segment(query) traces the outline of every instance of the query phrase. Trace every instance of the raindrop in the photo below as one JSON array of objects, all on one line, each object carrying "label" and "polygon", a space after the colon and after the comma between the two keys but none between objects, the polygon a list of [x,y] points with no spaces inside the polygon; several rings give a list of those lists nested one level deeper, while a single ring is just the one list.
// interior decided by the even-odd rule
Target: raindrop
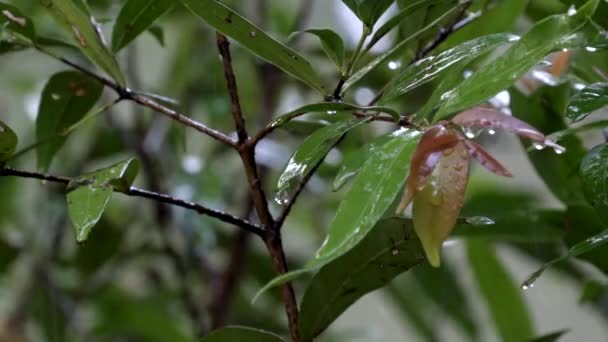
[{"label": "raindrop", "polygon": [[589,46],[585,48],[587,51],[592,52],[596,52],[597,50],[597,48]]},{"label": "raindrop", "polygon": [[435,205],[436,206],[440,206],[443,202],[443,195],[441,190],[437,188],[435,188],[431,196],[430,200],[431,204]]},{"label": "raindrop", "polygon": [[79,43],[82,47],[86,47],[87,45],[86,40],[83,35],[77,27],[73,26],[72,25],[72,30]]},{"label": "raindrop", "polygon": [[487,217],[479,216],[473,216],[475,217],[470,217],[465,219],[466,222],[474,226],[483,226],[494,225],[495,221]]},{"label": "raindrop", "polygon": [[569,16],[573,16],[573,15],[577,14],[577,11],[574,5],[571,5],[568,10],[567,13]]},{"label": "raindrop", "polygon": [[391,253],[393,256],[397,256],[399,254],[399,250],[395,248],[394,247],[391,251]]},{"label": "raindrop", "polygon": [[401,67],[401,63],[398,61],[390,61],[388,64],[388,68],[391,70],[396,70],[400,68]]},{"label": "raindrop", "polygon": [[489,135],[495,135],[496,133],[497,132],[493,129],[489,129],[488,132]]},{"label": "raindrop", "polygon": [[464,128],[464,133],[467,138],[472,139],[473,139],[479,136],[479,134],[483,131],[481,130],[477,130],[469,128]]},{"label": "raindrop", "polygon": [[280,190],[275,196],[275,201],[280,205],[286,205],[289,201],[289,192],[284,190]]},{"label": "raindrop", "polygon": [[546,269],[545,265],[538,270],[530,275],[528,277],[522,284],[521,287],[523,290],[527,290],[532,288],[534,287],[536,282]]},{"label": "raindrop", "polygon": [[333,110],[328,110],[326,113],[329,115],[333,115],[337,113],[337,111]]},{"label": "raindrop", "polygon": [[61,96],[59,94],[53,93],[52,92],[51,97],[54,101],[57,101],[61,99]]},{"label": "raindrop", "polygon": [[545,147],[545,145],[538,143],[534,143],[533,145],[534,149],[539,150],[539,151],[544,149]]},{"label": "raindrop", "polygon": [[255,38],[257,37],[257,33],[255,31],[251,31],[249,34],[249,35],[251,38]]}]

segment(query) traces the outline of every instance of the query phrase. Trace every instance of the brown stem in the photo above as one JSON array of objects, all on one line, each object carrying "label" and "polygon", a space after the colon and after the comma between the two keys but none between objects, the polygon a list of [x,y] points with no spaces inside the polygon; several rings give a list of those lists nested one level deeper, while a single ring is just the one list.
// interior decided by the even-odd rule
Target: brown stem
[{"label": "brown stem", "polygon": [[[140,189],[133,187],[122,194],[132,197],[139,197],[148,199],[195,211],[200,214],[212,217],[222,221],[236,226],[259,236],[266,235],[262,228],[248,221],[218,210],[211,209],[199,204],[176,198],[169,195]],[[35,172],[24,171],[6,167],[0,170],[0,177],[12,176],[15,177],[35,179],[67,185],[69,184],[72,178],[39,173]]]}]

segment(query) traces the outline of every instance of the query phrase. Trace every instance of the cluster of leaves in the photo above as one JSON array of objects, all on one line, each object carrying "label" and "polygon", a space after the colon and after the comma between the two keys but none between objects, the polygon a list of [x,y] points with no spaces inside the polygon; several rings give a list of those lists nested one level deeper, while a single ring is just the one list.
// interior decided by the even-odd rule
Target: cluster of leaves
[{"label": "cluster of leaves", "polygon": [[[376,120],[397,123],[395,130],[366,144],[343,163],[334,180],[334,191],[352,182],[339,205],[322,245],[302,269],[274,277],[258,294],[307,274],[313,274],[300,303],[299,335],[303,341],[312,341],[327,329],[347,308],[369,292],[388,285],[395,277],[426,261],[439,268],[442,243],[453,234],[470,239],[466,249],[481,291],[487,299],[501,337],[506,341],[532,339],[533,329],[527,320],[514,328],[508,308],[526,317],[525,308],[504,267],[484,239],[514,241],[535,239],[568,249],[566,253],[551,259],[523,285],[529,288],[547,267],[573,257],[582,258],[608,273],[606,244],[608,240],[608,143],[586,151],[576,133],[608,127],[606,119],[578,126],[574,124],[608,105],[608,81],[602,70],[577,55],[608,50],[607,4],[599,1],[561,1],[571,7],[564,13],[545,15],[520,37],[508,32],[526,8],[526,2],[505,0],[489,8],[481,1],[422,0],[414,2],[399,1],[400,9],[381,26],[377,21],[395,1],[354,0],[342,2],[362,21],[361,39],[351,52],[338,33],[325,28],[302,31],[318,37],[328,60],[336,66],[338,86],[332,91],[307,57],[284,44],[218,0],[145,1],[129,0],[123,5],[114,27],[111,46],[106,45],[103,33],[83,0],[44,0],[43,4],[73,37],[72,44],[37,35],[32,20],[12,5],[0,3],[0,25],[11,37],[0,45],[1,53],[31,48],[61,60],[63,49],[77,50],[110,78],[105,81],[84,70],[58,72],[49,79],[42,93],[36,124],[38,168],[45,173],[71,133],[115,104],[95,108],[108,84],[123,91],[129,88],[115,55],[145,31],[153,29],[157,18],[178,7],[184,8],[249,51],[288,74],[324,97],[322,102],[310,104],[281,115],[266,126],[256,138],[263,139],[272,131],[306,122],[301,116],[318,112],[325,121],[304,140],[281,173],[277,185],[277,203],[290,206],[322,161],[351,131]],[[501,129],[519,136],[539,174],[566,209],[551,212],[539,211],[517,216],[510,211],[488,214],[465,201],[472,158],[494,174],[511,177],[510,172],[474,139],[483,131],[492,134]],[[66,189],[68,212],[79,242],[84,242],[100,220],[113,192],[128,193],[137,175],[137,161],[131,159],[72,179]],[[394,73],[373,101],[366,106],[349,103],[349,89],[368,81],[381,66],[410,58],[413,62]],[[210,334],[204,341],[262,340],[281,341],[281,336],[253,329],[231,327]],[[0,120],[0,166],[16,158],[17,134]],[[430,96],[409,115],[401,115],[400,103],[415,90],[435,84]],[[384,36],[398,29],[405,38],[376,56],[370,51]],[[491,98],[506,89],[512,98],[508,108],[491,107]],[[493,299],[493,284],[502,282],[504,298],[517,298],[513,304]],[[538,86],[529,76],[530,69],[547,75],[555,82]],[[473,7],[485,11],[477,21],[463,16]],[[559,70],[560,58],[572,66],[572,73]],[[553,57],[552,70],[543,70],[542,61]],[[533,231],[510,230],[516,225],[534,227]],[[548,230],[536,230],[540,221]],[[479,225],[492,225],[481,231]],[[413,203],[411,215],[406,210]]]}]

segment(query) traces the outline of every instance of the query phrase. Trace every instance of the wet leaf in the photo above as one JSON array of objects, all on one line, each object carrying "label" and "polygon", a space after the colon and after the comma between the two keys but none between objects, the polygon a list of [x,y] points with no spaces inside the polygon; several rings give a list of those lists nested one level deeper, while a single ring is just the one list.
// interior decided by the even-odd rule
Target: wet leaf
[{"label": "wet leaf", "polygon": [[33,43],[36,42],[36,34],[34,25],[31,19],[23,15],[21,11],[15,7],[8,4],[2,3],[0,1],[0,26],[9,31],[19,35],[21,37]]},{"label": "wet leaf", "polygon": [[38,166],[40,170],[46,171],[50,166],[53,158],[63,145],[67,138],[64,133],[68,128],[79,121],[91,110],[102,94],[103,86],[98,82],[82,73],[74,71],[66,71],[53,75],[44,88],[36,121],[36,131],[37,141],[42,144],[37,148]]},{"label": "wet leaf", "polygon": [[443,126],[439,125],[428,128],[424,133],[412,157],[410,164],[410,171],[407,179],[405,191],[397,212],[402,213],[406,210],[417,192],[421,191],[438,164],[444,151],[455,147],[459,143],[460,138],[456,132]]},{"label": "wet leaf", "polygon": [[277,186],[277,202],[281,204],[286,204],[298,188],[302,182],[326,156],[330,151],[342,138],[347,132],[370,120],[370,118],[364,119],[353,118],[345,120],[339,121],[329,126],[323,128],[317,131],[307,138],[290,159],[287,165],[279,178]]},{"label": "wet leaf", "polygon": [[454,117],[451,121],[456,124],[462,127],[468,128],[499,129],[503,129],[520,136],[541,143],[545,143],[545,136],[535,128],[524,122],[512,116],[503,113],[493,108],[475,107],[475,108],[465,111]]},{"label": "wet leaf", "polygon": [[608,105],[608,83],[595,83],[586,87],[572,97],[569,102],[566,115],[570,119],[576,122],[583,119],[593,112],[602,108]]},{"label": "wet leaf", "polygon": [[[567,247],[572,247],[585,241],[591,236],[595,236],[600,234],[608,228],[608,224],[603,222],[596,210],[588,205],[570,205],[566,210],[565,227],[571,229],[566,229],[564,241]],[[605,273],[608,273],[608,248],[598,248],[584,254],[576,256],[578,259],[586,261]],[[576,230],[571,228],[576,226]]]},{"label": "wet leaf", "polygon": [[201,342],[249,342],[253,341],[260,342],[283,342],[286,340],[281,337],[272,333],[254,328],[234,326],[229,326],[213,332],[201,340]]},{"label": "wet leaf", "polygon": [[387,142],[391,140],[391,135],[384,135],[367,144],[357,151],[346,157],[334,179],[333,186],[333,191],[337,191],[345,185],[350,180],[356,176],[367,159]]},{"label": "wet leaf", "polygon": [[458,87],[447,93],[443,98],[443,104],[433,119],[439,120],[453,113],[480,103],[509,87],[529,70],[550,53],[559,49],[584,46],[586,36],[583,28],[588,22],[587,18],[592,15],[597,7],[599,0],[590,0],[573,15],[564,14],[552,16],[540,21],[506,52],[481,68],[470,77],[464,80]]},{"label": "wet leaf", "polygon": [[563,330],[551,333],[550,333],[540,337],[535,338],[530,340],[530,342],[557,342],[558,340],[569,332],[569,330]]},{"label": "wet leaf", "polygon": [[497,257],[492,247],[486,242],[482,240],[469,240],[467,244],[467,255],[480,291],[485,301],[501,341],[525,341],[533,338],[533,328],[527,307],[521,292],[514,282],[511,276]]},{"label": "wet leaf", "polygon": [[272,121],[267,127],[270,128],[277,128],[298,117],[307,114],[317,112],[324,112],[330,115],[332,115],[338,112],[349,111],[359,111],[380,112],[387,113],[397,120],[400,118],[399,113],[392,109],[387,107],[381,107],[377,106],[371,107],[366,107],[340,102],[325,102],[307,105],[306,105],[280,116]]},{"label": "wet leaf", "polygon": [[580,166],[580,173],[583,184],[584,193],[588,201],[595,209],[604,222],[608,225],[608,144],[603,144],[592,149],[583,159]]},{"label": "wet leaf", "polygon": [[442,155],[433,178],[427,184],[415,197],[413,203],[413,217],[415,230],[424,248],[429,263],[436,268],[440,265],[441,246],[447,238],[457,222],[458,216],[463,205],[468,182],[469,158],[467,151],[463,143],[459,143],[451,150],[446,151]]},{"label": "wet leaf", "polygon": [[558,142],[564,138],[570,135],[574,135],[580,133],[586,132],[591,130],[607,128],[608,126],[608,120],[601,120],[597,121],[575,127],[572,127],[555,132],[548,136],[548,139]]},{"label": "wet leaf", "polygon": [[9,160],[14,153],[18,142],[18,137],[10,127],[0,120],[0,167],[4,161]]},{"label": "wet leaf", "polygon": [[165,47],[165,32],[161,26],[157,25],[153,25],[147,29],[147,32],[151,34],[156,40],[159,44],[160,46]]},{"label": "wet leaf", "polygon": [[484,167],[491,172],[500,176],[507,177],[512,177],[512,174],[498,161],[488,152],[480,145],[475,142],[467,139],[464,143],[470,156],[476,160]]},{"label": "wet leaf", "polygon": [[401,10],[375,31],[372,37],[367,44],[366,50],[370,51],[369,50],[378,42],[401,23],[406,22],[413,16],[420,15],[419,12],[421,10],[434,5],[438,3],[452,1],[450,0],[420,0],[409,5]]},{"label": "wet leaf", "polygon": [[395,0],[342,0],[351,10],[364,24],[371,32],[373,27],[382,14],[388,9]]},{"label": "wet leaf", "polygon": [[382,99],[382,104],[396,99],[417,87],[433,80],[452,68],[457,68],[461,65],[465,65],[485,54],[503,45],[517,41],[520,37],[507,33],[499,33],[485,36],[468,41],[437,55],[425,58],[407,67],[398,73],[387,85],[385,94]]},{"label": "wet leaf", "polygon": [[107,47],[99,25],[91,15],[88,10],[87,6],[81,0],[77,1],[67,0],[46,0],[42,2],[60,22],[64,24],[74,37],[75,41],[82,52],[93,62],[106,72],[117,82],[122,86],[126,84],[125,79],[114,56]]},{"label": "wet leaf", "polygon": [[399,56],[422,35],[434,29],[457,12],[461,5],[455,7],[448,11],[419,30],[392,47],[391,49],[381,54],[364,66],[355,72],[345,83],[343,87],[344,92],[366,76],[380,65],[389,62],[390,60]]},{"label": "wet leaf", "polygon": [[76,240],[80,243],[85,242],[92,229],[100,219],[114,191],[127,192],[137,175],[138,169],[138,162],[134,159],[129,159],[106,168],[95,171],[78,177],[72,180],[68,186],[67,200],[69,215],[75,230],[76,236]]},{"label": "wet leaf", "polygon": [[158,0],[154,1],[140,0],[128,0],[121,9],[115,24],[112,37],[112,51],[116,53],[126,46],[145,30],[149,29],[156,20],[175,6],[176,2],[172,0]]},{"label": "wet leaf", "polygon": [[335,31],[328,29],[310,29],[303,32],[317,36],[321,42],[323,49],[328,57],[330,58],[341,72],[343,72],[343,68],[345,64],[345,50],[344,43],[342,39]]},{"label": "wet leaf", "polygon": [[220,2],[216,0],[180,0],[184,6],[210,25],[215,29],[238,42],[244,47],[265,60],[281,69],[312,87],[323,94],[328,92],[315,70],[310,63],[295,51],[274,39],[261,29]]},{"label": "wet leaf", "polygon": [[350,306],[363,296],[389,283],[393,278],[420,263],[424,260],[422,249],[413,232],[411,221],[398,218],[388,218],[379,221],[366,237],[353,249],[339,258],[326,265],[315,275],[307,289],[302,300],[300,315],[300,329],[303,341],[310,341],[321,333]]}]

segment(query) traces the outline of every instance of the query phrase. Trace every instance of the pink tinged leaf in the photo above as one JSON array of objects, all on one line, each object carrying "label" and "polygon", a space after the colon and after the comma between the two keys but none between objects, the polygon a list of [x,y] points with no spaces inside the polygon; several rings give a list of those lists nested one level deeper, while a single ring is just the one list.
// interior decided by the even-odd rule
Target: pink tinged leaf
[{"label": "pink tinged leaf", "polygon": [[457,144],[454,148],[443,153],[432,179],[415,197],[413,203],[413,218],[415,230],[426,254],[427,259],[432,266],[438,267],[440,263],[441,246],[447,238],[455,225],[464,202],[469,173],[469,162],[470,158],[465,144],[462,142]]},{"label": "pink tinged leaf", "polygon": [[478,161],[484,167],[491,172],[496,174],[500,176],[508,177],[512,177],[512,174],[497,160],[487,151],[480,145],[473,141],[469,140],[465,140],[464,143],[471,157]]},{"label": "pink tinged leaf", "polygon": [[536,142],[545,144],[545,136],[533,127],[522,121],[509,115],[503,113],[496,109],[483,107],[476,107],[469,110],[462,112],[453,118],[452,122],[462,127],[478,127],[488,129],[503,129],[511,132],[517,135],[528,138]]},{"label": "pink tinged leaf", "polygon": [[396,213],[403,213],[407,208],[411,202],[415,194],[422,189],[438,163],[443,151],[453,148],[460,140],[459,135],[453,130],[447,128],[441,124],[428,128],[424,133],[412,157],[410,165],[410,173],[407,180],[405,191],[398,209]]}]

